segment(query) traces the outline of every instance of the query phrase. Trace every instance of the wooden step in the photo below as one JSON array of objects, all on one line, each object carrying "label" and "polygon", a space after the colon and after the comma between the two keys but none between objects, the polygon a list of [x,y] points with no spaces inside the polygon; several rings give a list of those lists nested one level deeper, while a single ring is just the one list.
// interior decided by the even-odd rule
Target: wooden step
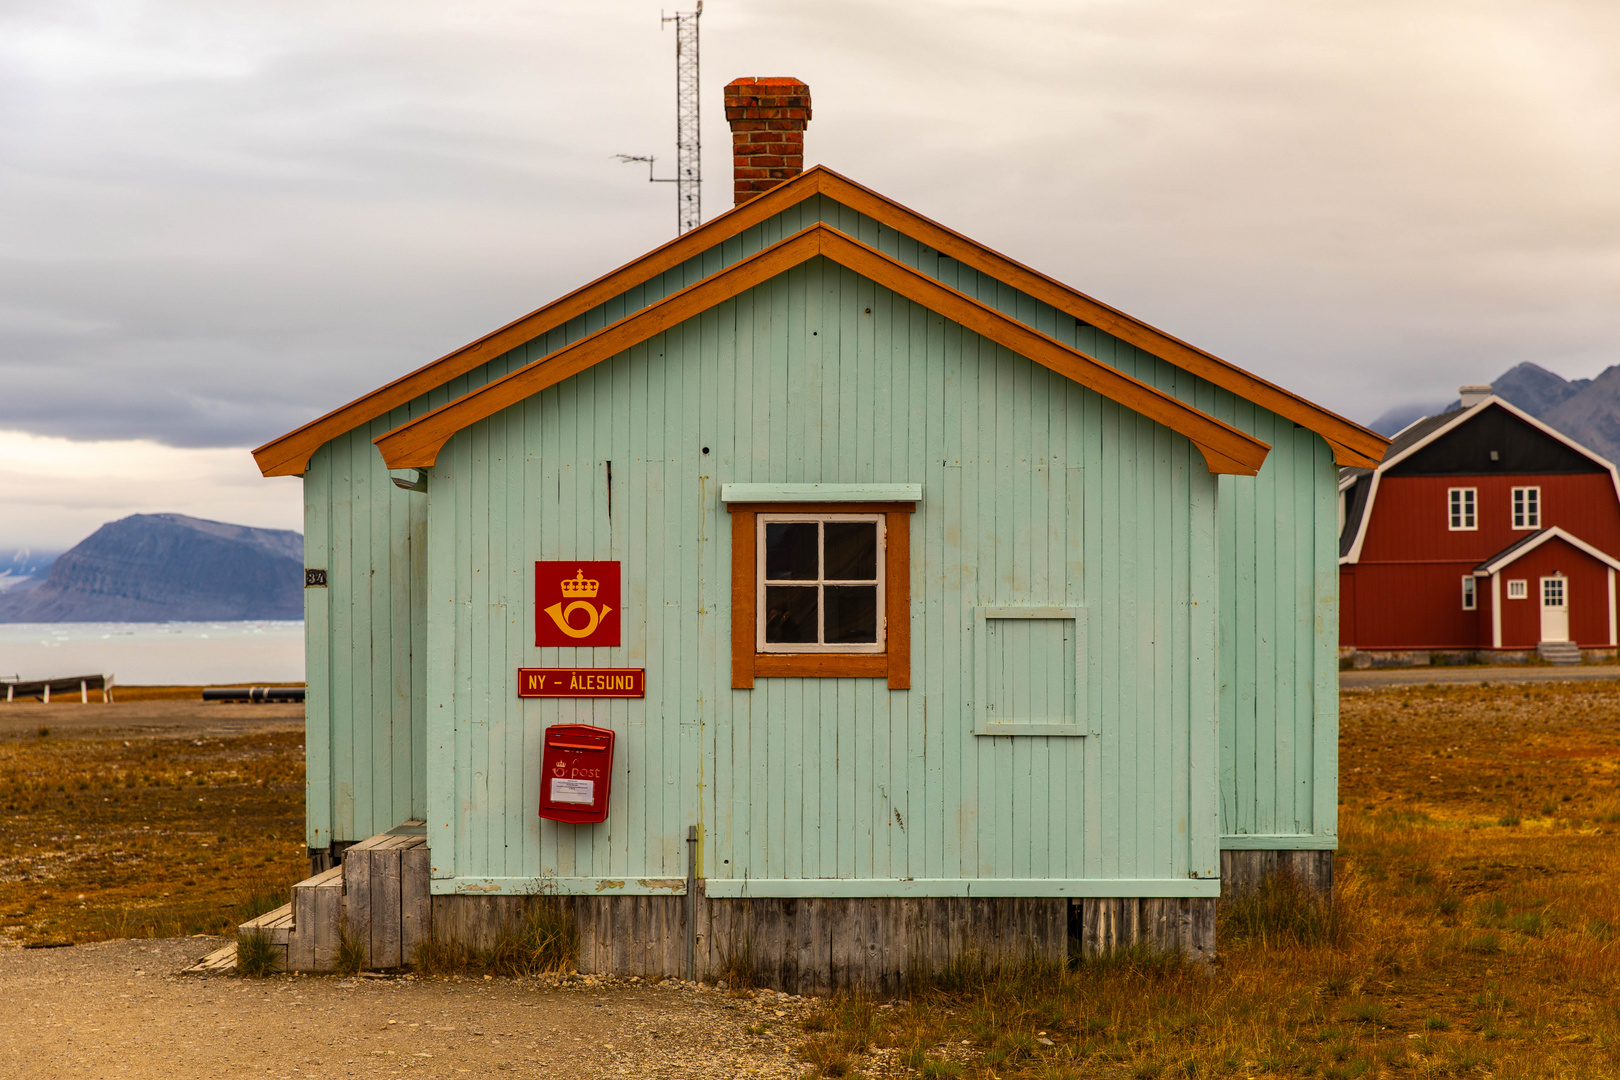
[{"label": "wooden step", "polygon": [[236,944],[232,942],[209,953],[192,965],[182,970],[182,974],[229,974],[234,972],[236,967]]},{"label": "wooden step", "polygon": [[409,962],[418,944],[427,938],[429,927],[429,856],[423,823],[413,821],[355,845],[344,851],[345,919],[349,934],[366,945],[368,968],[395,968]]},{"label": "wooden step", "polygon": [[[286,950],[284,970],[326,973],[335,970],[343,930],[365,946],[367,968],[396,968],[409,962],[418,943],[426,939],[430,927],[429,856],[423,822],[410,821],[347,848],[341,864],[293,885],[290,903],[240,925],[239,933],[265,932],[272,944]],[[187,970],[214,970],[223,964],[235,968],[235,945],[217,951]]]},{"label": "wooden step", "polygon": [[343,912],[343,869],[339,865],[295,885],[292,891],[293,931],[288,938],[288,969],[296,971],[332,971],[336,966]]},{"label": "wooden step", "polygon": [[[245,934],[264,933],[271,946],[279,952],[276,965],[279,970],[292,970],[288,964],[288,945],[293,932],[294,920],[293,904],[289,903],[261,915],[238,926],[238,938]],[[235,946],[231,945],[231,967],[235,967]]]},{"label": "wooden step", "polygon": [[286,946],[294,924],[294,907],[289,903],[239,925],[238,934],[264,932],[272,944]]}]

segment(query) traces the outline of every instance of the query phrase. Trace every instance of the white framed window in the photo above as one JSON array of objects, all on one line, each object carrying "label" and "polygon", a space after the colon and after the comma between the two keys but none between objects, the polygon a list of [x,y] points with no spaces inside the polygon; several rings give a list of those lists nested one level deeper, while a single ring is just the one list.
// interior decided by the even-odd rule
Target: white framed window
[{"label": "white framed window", "polygon": [[1477,501],[1477,488],[1449,488],[1448,492],[1449,514],[1449,530],[1454,531],[1472,531],[1477,529],[1476,505]]},{"label": "white framed window", "polygon": [[1540,529],[1540,489],[1537,485],[1528,487],[1515,487],[1511,489],[1512,529]]},{"label": "white framed window", "polygon": [[1476,610],[1477,604],[1476,580],[1473,574],[1463,576],[1461,580],[1462,594],[1462,609],[1470,611]]},{"label": "white framed window", "polygon": [[882,653],[885,646],[885,547],[886,519],[884,514],[813,514],[761,513],[757,515],[757,650],[763,653]]},{"label": "white framed window", "polygon": [[1527,585],[1527,579],[1509,579],[1507,583],[1507,600],[1520,600],[1527,599],[1528,594]]}]

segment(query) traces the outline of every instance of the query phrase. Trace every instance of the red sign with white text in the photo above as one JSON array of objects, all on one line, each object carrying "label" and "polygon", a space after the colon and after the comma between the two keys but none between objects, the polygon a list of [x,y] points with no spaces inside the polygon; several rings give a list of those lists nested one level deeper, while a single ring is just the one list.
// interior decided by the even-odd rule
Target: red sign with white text
[{"label": "red sign with white text", "polygon": [[620,563],[616,561],[536,561],[535,594],[536,645],[542,647],[614,647],[620,645],[622,620]]}]

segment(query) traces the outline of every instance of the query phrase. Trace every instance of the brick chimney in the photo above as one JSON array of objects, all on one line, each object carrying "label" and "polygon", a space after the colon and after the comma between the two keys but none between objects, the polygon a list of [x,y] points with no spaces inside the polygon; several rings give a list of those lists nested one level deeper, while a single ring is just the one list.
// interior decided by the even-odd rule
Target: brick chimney
[{"label": "brick chimney", "polygon": [[734,163],[734,205],[739,205],[802,173],[804,132],[811,115],[811,101],[808,86],[792,77],[738,78],[724,88],[725,113],[732,131]]}]

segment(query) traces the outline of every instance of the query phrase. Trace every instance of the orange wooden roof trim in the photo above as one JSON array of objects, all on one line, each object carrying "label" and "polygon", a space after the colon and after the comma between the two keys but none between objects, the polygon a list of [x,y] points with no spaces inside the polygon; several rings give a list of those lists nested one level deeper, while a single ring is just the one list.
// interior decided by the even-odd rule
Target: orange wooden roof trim
[{"label": "orange wooden roof trim", "polygon": [[256,460],[265,476],[302,474],[318,447],[537,337],[734,236],[805,199],[823,193],[979,271],[1012,285],[1079,319],[1320,434],[1330,443],[1338,465],[1376,466],[1388,441],[1379,435],[997,253],[820,165],[800,176],[726,213],[615,271],[254,451]]},{"label": "orange wooden roof trim", "polygon": [[1371,467],[1379,463],[1389,439],[1009,258],[832,171],[824,169],[820,192],[970,267],[1018,289],[1074,317],[1321,435],[1333,448],[1337,465]]},{"label": "orange wooden roof trim", "polygon": [[538,337],[760,223],[819,191],[820,174],[814,169],[720,216],[577,290],[252,451],[264,476],[301,475],[318,447]]},{"label": "orange wooden roof trim", "polygon": [[1267,444],[1038,331],[822,223],[817,223],[676,293],[374,439],[389,468],[432,467],[445,443],[457,432],[651,338],[814,257],[823,256],[989,339],[1188,437],[1201,452],[1211,473],[1256,474],[1270,449]]}]

